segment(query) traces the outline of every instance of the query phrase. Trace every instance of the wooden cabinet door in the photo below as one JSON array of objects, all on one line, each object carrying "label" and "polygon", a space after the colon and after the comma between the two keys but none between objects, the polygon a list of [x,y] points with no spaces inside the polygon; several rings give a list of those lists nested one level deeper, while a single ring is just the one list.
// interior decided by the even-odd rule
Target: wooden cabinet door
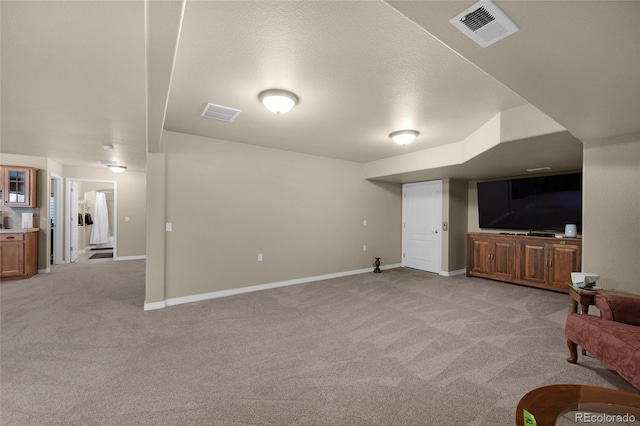
[{"label": "wooden cabinet door", "polygon": [[571,272],[576,272],[581,270],[581,246],[572,244],[552,243],[547,245],[549,246],[549,275],[548,284],[555,288],[562,289],[566,289],[568,285],[572,283],[571,276]]},{"label": "wooden cabinet door", "polygon": [[515,243],[513,239],[498,239],[493,242],[492,247],[493,258],[492,265],[492,275],[498,279],[505,279],[510,280],[515,279]]},{"label": "wooden cabinet door", "polygon": [[30,232],[25,234],[24,251],[24,274],[28,277],[35,275],[38,271],[38,232]]},{"label": "wooden cabinet door", "polygon": [[472,273],[483,274],[487,275],[491,274],[491,240],[484,238],[471,238],[469,242],[472,261],[470,267]]},{"label": "wooden cabinet door", "polygon": [[547,249],[545,243],[537,241],[521,240],[518,244],[519,263],[518,268],[518,278],[525,283],[537,285],[544,285],[547,280]]},{"label": "wooden cabinet door", "polygon": [[25,167],[3,166],[2,170],[3,176],[3,204],[7,206],[16,207],[37,207],[37,191],[36,186],[37,180],[36,169]]},{"label": "wooden cabinet door", "polygon": [[18,241],[16,242],[4,242],[0,243],[0,276],[3,277],[17,276],[24,275],[25,271],[24,252],[24,241]]}]

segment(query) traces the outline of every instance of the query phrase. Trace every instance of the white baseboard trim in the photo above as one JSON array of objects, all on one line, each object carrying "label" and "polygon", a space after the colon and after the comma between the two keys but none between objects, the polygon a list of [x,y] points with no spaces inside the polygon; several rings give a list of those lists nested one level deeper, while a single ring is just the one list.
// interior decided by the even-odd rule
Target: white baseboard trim
[{"label": "white baseboard trim", "polygon": [[147,311],[161,309],[167,307],[166,301],[163,301],[159,302],[153,302],[149,303],[145,302],[144,305],[144,311]]},{"label": "white baseboard trim", "polygon": [[440,275],[449,277],[451,276],[455,276],[462,275],[466,274],[466,268],[462,269],[461,269],[453,271],[441,271]]},{"label": "white baseboard trim", "polygon": [[[313,282],[359,274],[372,272],[372,268],[361,269],[323,275],[284,281],[245,287],[194,295],[168,299],[158,302],[144,303],[144,311],[160,309],[170,306],[207,300],[269,289]],[[382,270],[391,269],[401,267],[401,264],[384,265],[379,268]]]},{"label": "white baseboard trim", "polygon": [[44,269],[40,269],[36,272],[39,274],[48,273],[50,273],[50,268],[46,268]]},{"label": "white baseboard trim", "polygon": [[146,255],[137,255],[135,256],[119,256],[114,259],[115,261],[128,260],[146,260]]}]

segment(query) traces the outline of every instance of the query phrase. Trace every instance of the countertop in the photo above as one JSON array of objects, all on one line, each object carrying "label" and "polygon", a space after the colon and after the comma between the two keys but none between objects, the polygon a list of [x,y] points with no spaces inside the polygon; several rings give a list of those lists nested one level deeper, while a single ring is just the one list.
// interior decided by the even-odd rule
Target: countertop
[{"label": "countertop", "polygon": [[12,229],[0,229],[0,234],[11,233],[23,233],[38,232],[40,228],[14,228]]}]

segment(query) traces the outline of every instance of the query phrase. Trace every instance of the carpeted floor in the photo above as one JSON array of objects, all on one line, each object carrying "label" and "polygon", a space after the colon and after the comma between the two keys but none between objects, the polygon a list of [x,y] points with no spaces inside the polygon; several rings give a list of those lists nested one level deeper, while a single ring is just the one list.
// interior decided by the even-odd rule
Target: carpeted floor
[{"label": "carpeted floor", "polygon": [[1,425],[185,425],[514,425],[515,406],[526,391],[548,384],[569,383],[596,385],[638,393],[614,372],[591,357],[581,357],[578,365],[569,364],[563,328],[570,301],[567,295],[479,279],[462,277],[447,278],[403,268],[287,287],[144,312],[144,261],[90,262],[55,267],[50,274],[40,274],[28,280],[1,282]]}]

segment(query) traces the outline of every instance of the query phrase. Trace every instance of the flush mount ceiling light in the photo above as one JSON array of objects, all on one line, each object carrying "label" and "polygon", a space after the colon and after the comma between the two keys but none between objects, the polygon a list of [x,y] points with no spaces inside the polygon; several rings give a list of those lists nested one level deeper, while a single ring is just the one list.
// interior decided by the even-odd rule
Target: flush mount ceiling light
[{"label": "flush mount ceiling light", "polygon": [[405,145],[409,144],[414,141],[419,134],[419,132],[414,130],[403,130],[399,131],[395,131],[388,136],[396,143],[400,145]]},{"label": "flush mount ceiling light", "polygon": [[126,166],[118,165],[109,165],[107,166],[112,172],[117,173],[121,173],[125,171],[126,171],[127,167]]},{"label": "flush mount ceiling light", "polygon": [[114,148],[115,147],[111,144],[104,144],[103,147],[105,150],[113,150]]},{"label": "flush mount ceiling light", "polygon": [[277,114],[285,113],[289,111],[297,104],[298,100],[297,96],[291,92],[280,89],[269,89],[262,92],[258,95],[259,100],[264,104],[267,109]]}]

